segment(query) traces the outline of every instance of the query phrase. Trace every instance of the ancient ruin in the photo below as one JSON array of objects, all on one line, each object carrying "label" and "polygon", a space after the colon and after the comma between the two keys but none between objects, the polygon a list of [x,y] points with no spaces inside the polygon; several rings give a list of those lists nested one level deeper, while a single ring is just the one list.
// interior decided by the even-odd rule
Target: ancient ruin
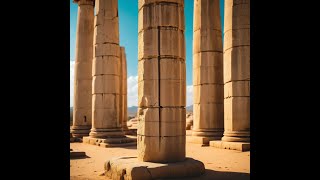
[{"label": "ancient ruin", "polygon": [[120,119],[121,110],[120,103],[122,96],[120,89],[120,82],[122,85],[122,79],[120,79],[120,75],[122,72],[120,58],[119,33],[118,2],[117,0],[95,0],[95,7],[96,13],[95,17],[93,42],[94,48],[93,52],[92,89],[92,126],[90,136],[83,138],[83,142],[104,147],[135,145],[137,139],[127,138],[122,130],[122,119]]},{"label": "ancient ruin", "polygon": [[194,0],[194,13],[193,36],[193,71],[194,103],[193,108],[194,116],[192,137],[190,138],[190,142],[199,143],[199,144],[208,145],[210,140],[220,140],[223,134],[223,112],[223,61],[222,40],[219,0]]},{"label": "ancient ruin", "polygon": [[71,132],[74,137],[79,137],[88,136],[91,128],[92,120],[92,64],[93,50],[92,46],[93,42],[94,20],[94,0],[75,0],[74,2],[78,4],[78,17],[77,24],[76,41],[75,64],[74,97],[73,122]]},{"label": "ancient ruin", "polygon": [[224,47],[224,59],[223,63],[224,81],[224,135],[221,141],[211,141],[210,145],[214,147],[245,151],[250,149],[250,0],[236,1],[238,0],[225,0]]}]

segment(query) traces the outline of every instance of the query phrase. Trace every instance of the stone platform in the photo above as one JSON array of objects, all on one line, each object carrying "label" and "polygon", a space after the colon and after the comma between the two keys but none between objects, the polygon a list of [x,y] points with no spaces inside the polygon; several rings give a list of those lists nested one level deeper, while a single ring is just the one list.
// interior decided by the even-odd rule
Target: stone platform
[{"label": "stone platform", "polygon": [[216,141],[210,141],[210,146],[222,149],[227,149],[240,151],[244,152],[245,151],[250,151],[250,143],[246,142],[232,142]]},{"label": "stone platform", "polygon": [[123,180],[150,180],[154,179],[175,178],[179,178],[194,177],[199,176],[205,173],[205,169],[204,164],[200,161],[190,158],[186,158],[186,160],[181,162],[171,163],[161,163],[143,162],[138,160],[137,157],[120,157],[116,158],[112,158],[105,163],[105,175],[110,178],[114,180],[122,179]]},{"label": "stone platform", "polygon": [[[202,146],[209,146],[209,142],[215,140],[219,140],[215,137],[208,137],[192,136],[187,136],[186,140],[188,143],[192,143],[199,144]],[[219,139],[221,139],[220,137]]]},{"label": "stone platform", "polygon": [[137,141],[136,137],[130,137],[112,138],[95,138],[87,136],[88,137],[83,137],[83,143],[100,146],[101,147],[120,147],[131,146],[135,146],[137,145]]}]

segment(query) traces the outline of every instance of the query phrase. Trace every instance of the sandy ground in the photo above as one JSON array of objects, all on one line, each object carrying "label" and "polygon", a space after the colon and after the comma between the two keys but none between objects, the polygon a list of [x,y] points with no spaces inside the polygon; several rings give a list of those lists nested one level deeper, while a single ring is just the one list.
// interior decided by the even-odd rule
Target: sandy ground
[{"label": "sandy ground", "polygon": [[[186,143],[186,156],[202,161],[204,164],[206,169],[206,173],[200,177],[190,178],[183,178],[185,179],[194,180],[198,179],[207,180],[212,179],[231,180],[235,179],[239,180],[250,179],[250,152],[242,152],[231,150],[220,149],[212,147],[200,147],[200,145],[190,143]],[[114,148],[104,148],[92,145],[85,144],[81,143],[70,143],[70,148],[76,151],[82,151],[86,152],[87,157],[82,159],[70,159],[70,180],[84,180],[86,179],[91,180],[108,179],[104,176],[98,176],[103,172],[104,168],[104,164],[108,158],[120,156],[136,156],[136,150],[137,151],[135,146],[130,147]],[[189,132],[186,134],[189,135]]]}]

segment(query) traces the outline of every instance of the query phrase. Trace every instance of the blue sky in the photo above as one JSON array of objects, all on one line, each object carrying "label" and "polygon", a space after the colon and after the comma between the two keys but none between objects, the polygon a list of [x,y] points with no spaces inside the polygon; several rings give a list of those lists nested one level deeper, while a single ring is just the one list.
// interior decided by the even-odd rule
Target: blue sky
[{"label": "blue sky", "polygon": [[[128,90],[128,106],[137,105],[137,78],[138,62],[137,58],[138,46],[138,0],[118,0],[119,16],[120,41],[120,45],[125,47],[126,51],[127,62]],[[192,60],[193,19],[193,0],[185,0],[185,22],[186,24],[185,29],[186,51],[186,63],[187,93],[187,106],[192,104]],[[73,72],[75,53],[76,27],[77,19],[77,10],[78,6],[70,0],[70,88],[70,106],[74,105],[73,104]],[[224,0],[220,0],[220,10],[222,31],[223,33],[224,2]]]}]

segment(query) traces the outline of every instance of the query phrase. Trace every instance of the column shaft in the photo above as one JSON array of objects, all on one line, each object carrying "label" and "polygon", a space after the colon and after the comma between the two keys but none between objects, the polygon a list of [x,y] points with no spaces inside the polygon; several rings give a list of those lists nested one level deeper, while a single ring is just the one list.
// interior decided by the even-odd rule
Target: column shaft
[{"label": "column shaft", "polygon": [[86,136],[89,134],[92,122],[91,118],[92,114],[92,88],[91,90],[92,82],[92,68],[93,46],[94,12],[94,0],[79,0],[73,2],[78,3],[78,14],[77,21],[76,42],[75,61],[74,72],[75,72],[74,79],[74,90],[73,121],[73,125],[71,131],[74,137],[81,137]]},{"label": "column shaft", "polygon": [[225,112],[224,116],[225,132],[222,141],[237,142],[250,142],[250,0],[236,1],[238,0],[225,0],[225,13],[224,36],[224,108]]},{"label": "column shaft", "polygon": [[122,106],[121,109],[121,119],[122,129],[123,131],[127,131],[128,130],[127,123],[127,69],[126,60],[125,47],[120,47],[121,61],[121,80],[122,78],[121,85],[121,94],[122,94],[121,98],[121,102]]},{"label": "column shaft", "polygon": [[219,0],[194,0],[194,14],[193,37],[193,77],[194,99],[193,111],[194,115],[193,128],[192,136],[208,137],[210,140],[221,139],[223,132],[224,125],[223,120],[223,59],[222,38],[220,18]]},{"label": "column shaft", "polygon": [[137,134],[138,144],[138,159],[143,161],[156,162],[175,162],[185,160],[185,144],[186,136],[185,125],[186,109],[185,111],[186,99],[185,95],[186,91],[185,71],[186,69],[185,59],[184,14],[184,0],[139,0],[138,39],[139,44],[138,49],[138,112],[138,130]]}]

